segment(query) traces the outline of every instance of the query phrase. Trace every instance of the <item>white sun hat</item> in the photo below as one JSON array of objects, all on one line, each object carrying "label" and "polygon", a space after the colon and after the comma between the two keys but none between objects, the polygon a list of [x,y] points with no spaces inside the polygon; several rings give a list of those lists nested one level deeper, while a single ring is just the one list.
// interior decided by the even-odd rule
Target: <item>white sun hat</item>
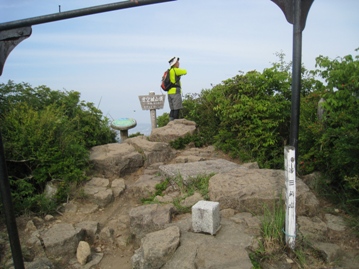
[{"label": "white sun hat", "polygon": [[178,57],[174,57],[170,59],[169,62],[169,63],[171,67],[178,61],[179,61],[179,58]]}]

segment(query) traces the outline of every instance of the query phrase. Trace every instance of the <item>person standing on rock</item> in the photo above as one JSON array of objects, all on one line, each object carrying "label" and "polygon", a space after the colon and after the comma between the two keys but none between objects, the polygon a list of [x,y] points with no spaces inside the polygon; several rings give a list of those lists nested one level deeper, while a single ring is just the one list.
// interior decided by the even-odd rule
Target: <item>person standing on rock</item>
[{"label": "person standing on rock", "polygon": [[179,68],[180,63],[179,62],[180,59],[178,57],[174,57],[169,60],[170,68],[170,80],[174,85],[174,87],[170,88],[167,93],[168,93],[168,99],[170,110],[169,120],[171,121],[175,119],[179,119],[179,114],[181,109],[183,108],[182,103],[182,93],[181,84],[180,80],[182,76],[187,74],[187,70]]}]

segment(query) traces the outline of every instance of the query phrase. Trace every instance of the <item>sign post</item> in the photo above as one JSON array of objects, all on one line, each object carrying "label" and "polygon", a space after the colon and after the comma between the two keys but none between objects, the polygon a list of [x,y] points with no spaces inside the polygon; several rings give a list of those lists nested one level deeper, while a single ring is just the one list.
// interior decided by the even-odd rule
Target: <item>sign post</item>
[{"label": "sign post", "polygon": [[155,92],[151,91],[149,95],[145,95],[139,96],[139,99],[141,104],[142,110],[150,110],[151,124],[152,130],[157,127],[156,116],[156,109],[163,109],[165,101],[165,96],[164,94],[160,95],[155,95]]},{"label": "sign post", "polygon": [[301,76],[302,40],[302,33],[305,27],[307,17],[311,6],[314,0],[270,0],[278,5],[283,12],[288,22],[293,25],[293,29],[292,78],[291,114],[289,146],[284,147],[286,195],[286,215],[285,228],[286,242],[290,249],[294,250],[295,244],[296,217],[295,212],[296,200],[296,165],[298,161],[298,148],[299,126],[300,104]]},{"label": "sign post", "polygon": [[285,175],[286,197],[286,209],[285,232],[285,240],[290,249],[294,250],[295,246],[296,228],[296,172],[295,151],[295,147],[291,146],[286,146],[284,150],[285,168]]}]

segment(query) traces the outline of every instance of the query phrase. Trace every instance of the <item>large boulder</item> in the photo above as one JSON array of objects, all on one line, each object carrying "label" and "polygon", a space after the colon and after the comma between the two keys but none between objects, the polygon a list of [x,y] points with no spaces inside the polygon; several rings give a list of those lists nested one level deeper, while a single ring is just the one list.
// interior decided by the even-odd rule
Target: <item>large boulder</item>
[{"label": "large boulder", "polygon": [[145,167],[149,166],[155,163],[165,162],[173,158],[174,157],[174,153],[168,143],[160,142],[152,142],[148,140],[145,136],[137,136],[139,137],[130,138],[125,141],[128,144],[134,147],[137,151],[142,153],[144,156],[145,163],[144,164]]},{"label": "large boulder", "polygon": [[196,178],[198,176],[203,176],[212,174],[216,174],[224,172],[227,172],[240,167],[241,166],[237,164],[223,159],[217,159],[213,160],[209,160],[197,162],[183,163],[179,163],[173,164],[163,165],[159,167],[160,172],[163,176],[172,178],[180,175],[182,179],[184,184],[187,184],[192,178]]},{"label": "large boulder", "polygon": [[170,121],[166,126],[158,128],[153,129],[149,138],[150,141],[163,142],[168,142],[172,141],[181,137],[184,137],[189,134],[193,134],[195,132],[196,128],[196,124],[195,122],[184,119],[177,119],[179,120]]},{"label": "large boulder", "polygon": [[174,224],[179,227],[181,231],[181,243],[177,250],[174,254],[170,261],[168,261],[161,269],[196,269],[194,268],[203,269],[220,268],[241,269],[252,268],[252,264],[246,249],[252,245],[256,240],[254,237],[246,233],[243,226],[225,219],[221,219],[221,228],[215,236],[210,235],[203,233],[194,233],[191,228],[191,215],[181,221]]},{"label": "large boulder", "polygon": [[166,225],[170,223],[172,219],[172,215],[174,214],[174,208],[172,204],[161,205],[157,204],[148,204],[150,205],[145,205],[137,207],[131,209],[129,213],[130,217],[130,230],[132,234],[136,236],[137,239],[141,239],[148,233],[156,231],[163,229]]},{"label": "large boulder", "polygon": [[122,178],[116,178],[111,181],[105,178],[94,177],[85,184],[83,188],[84,194],[87,194],[88,200],[101,207],[104,207],[111,203],[115,198],[121,195],[124,191],[126,187],[125,180]]},{"label": "large boulder", "polygon": [[83,231],[76,230],[72,224],[64,223],[58,223],[45,232],[41,235],[43,246],[46,250],[47,257],[53,260],[67,260],[71,258],[75,255],[78,245],[83,233]]},{"label": "large boulder", "polygon": [[109,179],[116,178],[136,171],[144,165],[144,159],[143,155],[139,152],[134,147],[127,143],[112,143],[107,145],[96,146],[91,149],[90,156],[90,160],[94,167],[93,171],[94,175],[101,177],[102,176]]},{"label": "large boulder", "polygon": [[[241,167],[227,172],[214,175],[209,182],[209,196],[212,201],[220,202],[221,209],[230,208],[243,212],[249,212],[257,214],[263,214],[265,204],[270,209],[276,200],[285,199],[285,176],[284,171],[280,170],[262,169],[246,169]],[[296,180],[296,209],[298,215],[306,215],[313,216],[317,213],[319,202],[315,196],[299,177]]]},{"label": "large boulder", "polygon": [[110,182],[108,179],[95,177],[85,184],[84,189],[85,194],[89,196],[91,201],[100,206],[100,207],[104,207],[111,203],[114,198],[113,192],[111,188],[110,187]]},{"label": "large boulder", "polygon": [[137,269],[160,269],[173,255],[179,245],[180,241],[180,230],[177,226],[173,226],[162,230],[147,234],[141,241],[141,246],[135,253],[132,257],[132,268]]}]

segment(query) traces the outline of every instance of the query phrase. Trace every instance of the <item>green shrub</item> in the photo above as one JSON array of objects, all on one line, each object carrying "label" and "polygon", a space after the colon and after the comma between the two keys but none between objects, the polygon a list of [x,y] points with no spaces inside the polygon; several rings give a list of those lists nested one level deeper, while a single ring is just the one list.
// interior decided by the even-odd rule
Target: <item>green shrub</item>
[{"label": "green shrub", "polygon": [[185,114],[188,119],[195,121],[198,126],[199,132],[204,139],[234,157],[257,161],[261,167],[274,168],[279,168],[283,166],[283,147],[288,136],[290,109],[290,73],[278,70],[278,66],[264,70],[263,74],[256,71],[238,75],[231,79],[225,80],[222,84],[214,86],[211,90],[203,90],[200,95],[185,99],[184,104],[187,110]]},{"label": "green shrub", "polygon": [[157,117],[157,127],[163,127],[167,125],[169,121],[169,114],[167,113],[162,114],[161,116]]},{"label": "green shrub", "polygon": [[184,149],[188,144],[192,143],[198,148],[208,145],[208,141],[203,136],[202,138],[201,133],[197,133],[199,134],[187,135],[183,137],[180,137],[174,140],[169,143],[172,148],[177,149]]},{"label": "green shrub", "polygon": [[199,94],[188,94],[184,97],[182,114],[185,119],[196,122],[198,133],[197,137],[192,139],[199,144],[205,145],[214,144],[215,142],[214,136],[218,133],[219,127],[219,119],[217,115],[215,110],[213,109],[216,104],[216,100],[215,93],[214,89],[210,90],[204,90]]},{"label": "green shrub", "polygon": [[[68,197],[70,185],[78,183],[86,179],[85,175],[89,165],[89,147],[115,141],[115,134],[108,125],[108,119],[102,117],[102,113],[91,104],[79,101],[79,93],[51,91],[48,87],[42,86],[33,89],[27,84],[15,84],[10,81],[7,85],[0,84],[0,102],[1,106],[0,117],[2,123],[0,128],[2,133],[7,167],[11,188],[15,210],[18,215],[25,211],[43,212],[54,209],[56,203],[59,203]],[[52,180],[60,181],[59,190],[54,201],[48,201],[42,196],[46,183]]]},{"label": "green shrub", "polygon": [[[318,91],[311,93],[303,99],[301,110],[301,118],[300,141],[299,145],[300,155],[299,166],[301,173],[305,174],[315,171],[322,171],[328,180],[323,184],[329,184],[342,198],[346,197],[346,201],[359,206],[358,200],[354,198],[358,193],[358,188],[357,179],[359,175],[359,112],[358,108],[359,102],[359,56],[354,56],[348,55],[343,57],[332,60],[327,57],[319,56],[317,60],[318,69],[312,73],[322,77],[326,85],[323,91],[324,86],[318,87]],[[324,112],[323,119],[319,120],[316,115],[319,99],[322,97],[325,101],[322,105]]]}]

